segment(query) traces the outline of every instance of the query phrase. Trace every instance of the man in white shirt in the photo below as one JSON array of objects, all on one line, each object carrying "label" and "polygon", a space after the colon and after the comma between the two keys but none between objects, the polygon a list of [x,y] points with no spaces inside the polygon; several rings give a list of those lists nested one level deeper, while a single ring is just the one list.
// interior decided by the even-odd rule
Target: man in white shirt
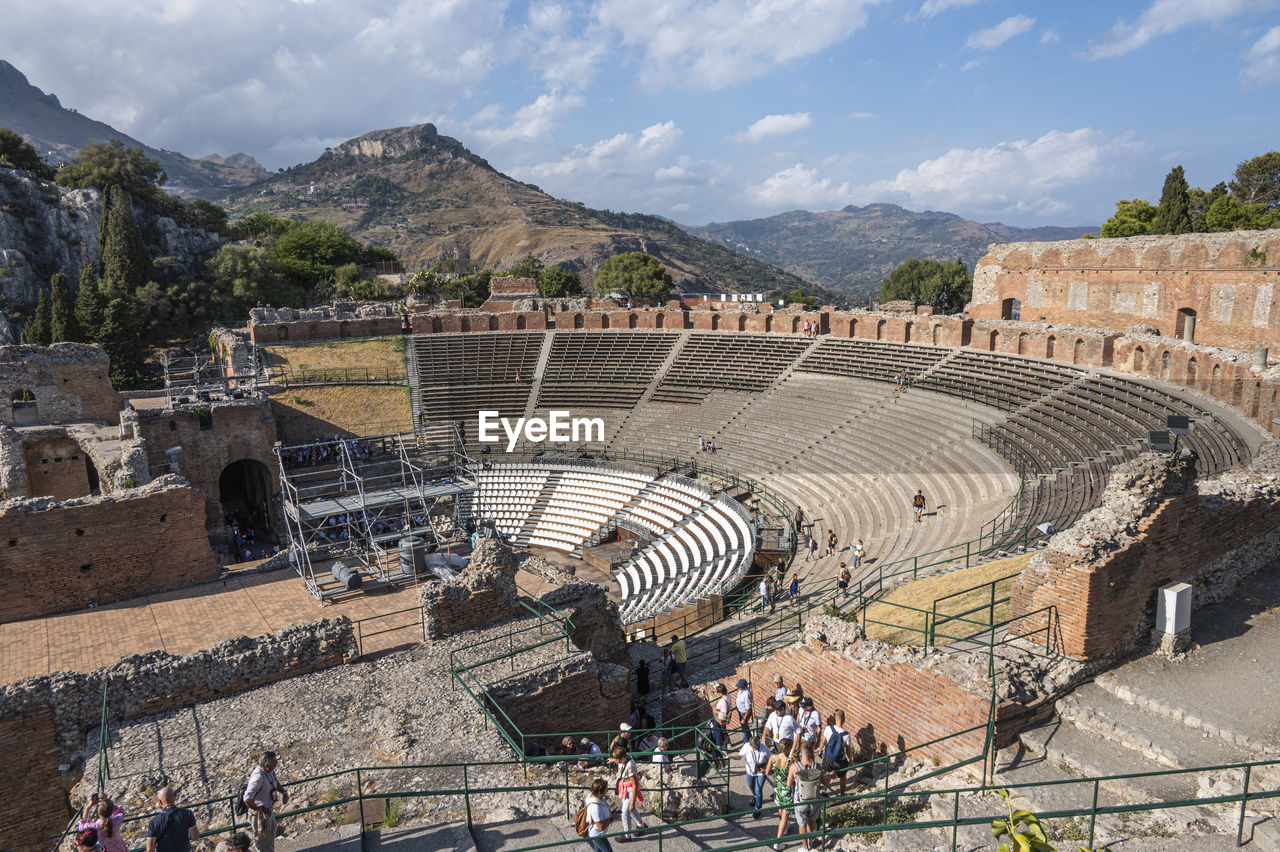
[{"label": "man in white shirt", "polygon": [[251,829],[254,835],[254,845],[257,852],[273,852],[276,832],[276,820],[274,809],[277,797],[282,805],[287,804],[290,796],[278,781],[275,771],[277,764],[277,755],[271,751],[262,753],[258,765],[251,774],[243,794],[243,799],[250,812]]},{"label": "man in white shirt", "polygon": [[758,818],[761,814],[763,803],[763,792],[766,776],[765,772],[771,752],[769,748],[762,743],[759,737],[752,737],[744,742],[739,752],[733,756],[744,760],[746,777],[754,799],[754,817]]},{"label": "man in white shirt", "polygon": [[774,705],[774,709],[765,722],[765,741],[772,747],[776,748],[778,742],[784,739],[795,740],[796,724],[794,717],[788,711],[785,703],[777,700]]},{"label": "man in white shirt", "polygon": [[822,726],[821,718],[811,698],[805,697],[800,701],[798,714],[796,722],[802,740],[817,745],[818,736]]},{"label": "man in white shirt", "polygon": [[784,683],[782,674],[776,675],[774,680],[775,688],[774,701],[784,701],[787,692],[787,688]]},{"label": "man in white shirt", "polygon": [[740,678],[736,684],[737,692],[735,699],[735,708],[738,715],[739,729],[742,734],[744,745],[751,737],[751,726],[753,706],[753,697],[748,683],[745,678]]}]

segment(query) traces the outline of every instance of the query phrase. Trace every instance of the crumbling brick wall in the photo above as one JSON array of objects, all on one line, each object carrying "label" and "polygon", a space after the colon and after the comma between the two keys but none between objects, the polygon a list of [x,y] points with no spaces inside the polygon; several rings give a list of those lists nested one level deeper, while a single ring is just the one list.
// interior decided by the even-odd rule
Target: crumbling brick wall
[{"label": "crumbling brick wall", "polygon": [[1280,554],[1280,445],[1270,444],[1249,468],[1196,484],[1189,461],[1149,453],[1114,469],[1101,507],[1082,517],[1072,529],[1056,534],[1013,584],[1012,610],[1015,617],[1051,606],[1056,608],[1063,653],[1087,661],[1115,658],[1132,651],[1144,640],[1153,622],[1157,588],[1178,581],[1196,585],[1195,606],[1201,606],[1230,592],[1241,573],[1241,562],[1257,568]]},{"label": "crumbling brick wall", "polygon": [[976,319],[999,319],[1006,299],[1018,299],[1022,318],[1096,328],[1125,329],[1139,322],[1153,325],[1164,338],[1181,336],[1180,310],[1195,312],[1195,341],[1244,350],[1260,343],[1280,342],[1280,237],[1269,231],[1005,244],[996,246],[976,264],[972,301],[966,311]]},{"label": "crumbling brick wall", "polygon": [[26,493],[30,496],[48,496],[61,501],[90,495],[89,464],[87,454],[76,441],[64,432],[35,435],[23,433],[22,451],[25,464],[27,485]]},{"label": "crumbling brick wall", "polygon": [[0,788],[5,800],[24,803],[0,824],[0,849],[50,848],[42,839],[63,830],[70,817],[68,795],[75,778],[56,769],[82,749],[86,734],[99,720],[105,683],[113,721],[135,718],[192,705],[306,673],[340,665],[357,657],[353,625],[345,616],[292,626],[256,638],[240,637],[182,657],[159,651],[124,657],[119,662],[87,674],[59,672],[0,687],[0,746],[7,761]]},{"label": "crumbling brick wall", "polygon": [[48,498],[14,499],[0,506],[0,623],[37,617],[216,578],[218,569],[204,533],[205,502],[203,497],[178,477],[165,477],[146,486],[113,494],[59,502]]},{"label": "crumbling brick wall", "polygon": [[[525,736],[553,735],[571,732],[594,732],[593,738],[602,749],[607,747],[609,738],[618,731],[619,724],[627,720],[630,712],[629,670],[622,666],[597,662],[591,654],[578,652],[567,657],[546,662],[513,676],[488,684],[488,695],[505,714]],[[546,736],[540,740],[549,750],[560,742],[558,736]]]},{"label": "crumbling brick wall", "polygon": [[472,555],[470,564],[452,580],[429,583],[419,590],[418,600],[421,607],[424,633],[428,639],[436,639],[446,635],[512,618],[526,612],[517,602],[518,592],[515,580],[516,561],[510,549],[494,540],[485,538],[479,541]]},{"label": "crumbling brick wall", "polygon": [[[31,345],[0,346],[0,425],[43,425],[85,421],[115,422],[123,405],[123,397],[112,388],[108,375],[109,361],[104,351],[96,344],[58,343],[48,347]],[[29,407],[19,411],[15,421],[14,393],[27,390],[34,398],[34,413]]]}]

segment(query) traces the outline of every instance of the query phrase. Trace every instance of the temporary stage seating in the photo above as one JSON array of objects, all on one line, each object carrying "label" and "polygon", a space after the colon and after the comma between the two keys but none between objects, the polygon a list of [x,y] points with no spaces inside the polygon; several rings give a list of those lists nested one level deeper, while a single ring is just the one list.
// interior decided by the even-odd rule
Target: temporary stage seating
[{"label": "temporary stage seating", "polygon": [[742,507],[690,479],[596,466],[536,464],[494,465],[478,473],[479,487],[474,511],[482,518],[493,520],[498,530],[518,544],[548,547],[580,555],[582,547],[599,539],[608,529],[620,527],[642,534],[648,540],[614,574],[621,593],[620,612],[627,623],[727,590],[742,578],[754,553],[754,535]]}]

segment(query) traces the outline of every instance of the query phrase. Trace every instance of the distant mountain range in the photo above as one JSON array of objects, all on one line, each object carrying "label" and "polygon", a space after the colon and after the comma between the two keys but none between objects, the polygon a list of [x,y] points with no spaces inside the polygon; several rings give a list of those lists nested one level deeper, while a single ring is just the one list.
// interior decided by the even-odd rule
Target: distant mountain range
[{"label": "distant mountain range", "polygon": [[914,212],[893,204],[881,203],[826,212],[791,211],[767,218],[708,224],[702,227],[684,226],[691,234],[732,248],[859,301],[878,296],[881,282],[894,267],[909,257],[931,257],[943,260],[960,258],[971,268],[993,242],[1076,239],[1086,232],[1097,233],[1096,226],[1019,228],[998,223],[982,224],[947,212]]},{"label": "distant mountain range", "polygon": [[888,203],[817,213],[794,211],[767,218],[689,227],[657,216],[596,210],[548,195],[535,186],[508,177],[430,124],[371,132],[334,147],[310,163],[271,174],[246,153],[193,159],[176,152],[153,148],[101,122],[62,107],[56,96],[42,92],[11,64],[0,59],[0,126],[15,130],[54,163],[70,160],[85,143],[118,138],[159,161],[168,178],[165,188],[179,197],[197,196],[225,204],[233,219],[258,211],[300,219],[321,218],[344,227],[360,240],[392,248],[409,270],[445,258],[501,271],[531,253],[547,264],[563,264],[588,279],[605,259],[622,251],[643,251],[662,261],[685,292],[746,292],[802,288],[825,302],[864,301],[878,294],[880,282],[896,264],[909,257],[961,258],[971,267],[993,242],[1076,238],[1089,227],[1023,229],[999,224],[983,225],[946,212],[912,212]]},{"label": "distant mountain range", "polygon": [[90,141],[107,142],[116,137],[128,146],[138,146],[159,162],[167,177],[165,188],[176,196],[189,198],[195,196],[216,200],[224,196],[230,188],[254,182],[267,176],[268,172],[249,155],[238,153],[225,158],[214,155],[193,159],[176,152],[153,148],[108,125],[63,107],[55,95],[45,93],[29,83],[24,74],[7,61],[0,60],[0,125],[18,133],[50,162],[59,163],[72,159],[81,147]]}]

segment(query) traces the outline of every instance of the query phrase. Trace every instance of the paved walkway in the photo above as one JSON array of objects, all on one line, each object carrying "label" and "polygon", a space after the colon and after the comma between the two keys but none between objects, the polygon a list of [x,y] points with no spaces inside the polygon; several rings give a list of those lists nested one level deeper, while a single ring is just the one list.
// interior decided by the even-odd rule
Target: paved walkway
[{"label": "paved walkway", "polygon": [[[407,586],[358,594],[324,605],[308,594],[301,578],[289,569],[267,573],[235,573],[222,580],[142,596],[133,599],[37,619],[0,624],[0,684],[57,671],[89,672],[114,662],[124,655],[160,650],[179,655],[206,648],[225,639],[273,632],[290,625],[344,614],[358,623],[362,654],[376,653],[422,641],[417,612],[399,612],[416,606],[417,586]],[[521,572],[517,580],[531,594],[539,594],[550,586],[538,577]]]}]

